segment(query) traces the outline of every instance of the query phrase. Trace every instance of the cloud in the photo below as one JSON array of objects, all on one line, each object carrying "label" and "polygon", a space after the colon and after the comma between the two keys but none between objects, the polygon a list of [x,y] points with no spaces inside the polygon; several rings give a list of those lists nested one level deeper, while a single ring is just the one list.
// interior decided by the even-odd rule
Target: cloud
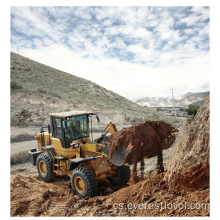
[{"label": "cloud", "polygon": [[11,50],[50,66],[63,70],[95,82],[128,98],[153,94],[159,96],[169,95],[169,87],[176,86],[176,91],[191,91],[198,90],[209,84],[209,39],[209,8],[205,7],[11,7]]}]

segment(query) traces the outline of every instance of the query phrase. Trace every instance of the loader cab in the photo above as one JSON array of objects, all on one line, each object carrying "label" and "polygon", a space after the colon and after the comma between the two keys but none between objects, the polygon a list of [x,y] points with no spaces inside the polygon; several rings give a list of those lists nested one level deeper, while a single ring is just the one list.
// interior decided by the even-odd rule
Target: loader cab
[{"label": "loader cab", "polygon": [[51,125],[52,137],[55,138],[60,139],[63,148],[69,148],[71,143],[75,140],[81,139],[90,136],[89,125],[89,118],[90,116],[95,114],[84,112],[75,111],[73,112],[53,113],[49,114],[50,115]]}]

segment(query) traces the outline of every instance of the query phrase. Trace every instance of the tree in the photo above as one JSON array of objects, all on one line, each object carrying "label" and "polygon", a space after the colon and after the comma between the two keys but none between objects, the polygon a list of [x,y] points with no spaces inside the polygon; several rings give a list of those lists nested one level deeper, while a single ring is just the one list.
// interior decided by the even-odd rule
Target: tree
[{"label": "tree", "polygon": [[199,110],[200,106],[191,104],[189,105],[188,106],[188,115],[196,115],[197,111]]}]

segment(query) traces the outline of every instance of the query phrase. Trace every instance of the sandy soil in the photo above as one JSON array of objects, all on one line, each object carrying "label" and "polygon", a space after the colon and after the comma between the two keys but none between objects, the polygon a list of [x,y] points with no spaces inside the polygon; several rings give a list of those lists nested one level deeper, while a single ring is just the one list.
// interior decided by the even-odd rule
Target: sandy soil
[{"label": "sandy soil", "polygon": [[[145,159],[144,176],[141,180],[140,173],[140,164],[136,167],[138,168],[139,182],[134,183],[132,177],[127,185],[121,187],[112,185],[108,182],[99,183],[99,190],[97,196],[90,198],[83,198],[78,195],[72,190],[69,177],[60,175],[56,176],[52,182],[46,183],[39,178],[36,167],[32,166],[29,162],[23,163],[19,163],[11,165],[11,185],[10,189],[11,197],[11,216],[103,216],[193,216],[209,216],[210,211],[209,208],[210,197],[209,192],[209,185],[195,190],[184,190],[177,192],[170,191],[168,182],[163,178],[166,174],[173,147],[163,151],[163,157],[165,172],[157,174],[156,169],[157,161],[157,157]],[[31,147],[37,147],[37,141],[19,141],[19,133],[14,132],[14,137],[17,137],[17,142],[11,143],[11,152],[18,156],[20,152],[24,156]],[[101,133],[95,133],[94,138],[98,137]]]},{"label": "sandy soil", "polygon": [[33,169],[26,169],[25,166],[18,168],[12,168],[11,174],[12,178],[11,187],[11,216],[209,216],[209,189],[203,189],[202,191],[186,192],[183,194],[173,194],[168,191],[168,185],[163,179],[164,173],[158,174],[154,171],[147,172],[145,179],[135,184],[130,183],[125,186],[116,188],[107,182],[99,184],[99,189],[98,196],[91,198],[83,198],[76,194],[71,188],[69,177],[63,176],[57,176],[52,183],[46,183],[41,180]]},{"label": "sandy soil", "polygon": [[[178,195],[169,192],[167,183],[162,179],[165,173],[157,174],[156,169],[157,157],[145,160],[145,177],[137,183],[133,185],[132,179],[126,186],[120,187],[116,187],[107,182],[99,183],[99,189],[98,196],[91,198],[81,198],[72,190],[69,177],[59,175],[51,182],[47,183],[42,181],[38,176],[37,169],[29,163],[17,164],[11,166],[11,216],[205,216],[209,215],[209,189],[203,189],[202,191],[186,192]],[[172,147],[164,151],[164,157],[165,171],[167,168],[167,164],[170,158]],[[190,204],[200,204],[200,209],[191,209]],[[138,163],[138,168],[141,166]]]}]

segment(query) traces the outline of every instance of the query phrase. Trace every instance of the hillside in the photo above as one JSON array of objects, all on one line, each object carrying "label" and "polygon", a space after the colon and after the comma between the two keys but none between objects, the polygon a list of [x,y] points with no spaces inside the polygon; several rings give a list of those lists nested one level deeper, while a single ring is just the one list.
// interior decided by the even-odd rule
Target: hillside
[{"label": "hillside", "polygon": [[98,85],[90,81],[50,67],[39,63],[32,60],[11,52],[11,126],[39,126],[49,122],[47,114],[50,112],[55,112],[73,110],[90,110],[99,113],[101,119],[101,123],[106,124],[111,120],[117,124],[133,124],[147,120],[163,120],[169,123],[173,124],[178,122],[178,119],[162,115],[151,109],[144,107],[132,102],[121,96]]},{"label": "hillside", "polygon": [[[201,106],[205,98],[209,93],[209,91],[205,92],[195,93],[187,93],[184,95],[180,97],[176,97],[175,100],[175,106],[178,107],[186,107],[190,104],[195,104]],[[153,107],[172,107],[173,105],[173,99],[171,98],[166,98],[148,97],[144,97],[134,101],[138,104],[142,106]]]}]

